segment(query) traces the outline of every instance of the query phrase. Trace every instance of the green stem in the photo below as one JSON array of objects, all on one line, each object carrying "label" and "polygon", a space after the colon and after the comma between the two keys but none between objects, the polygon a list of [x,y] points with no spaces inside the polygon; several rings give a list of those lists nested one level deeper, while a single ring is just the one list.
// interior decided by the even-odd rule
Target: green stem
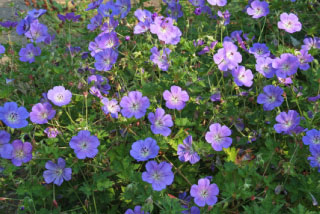
[{"label": "green stem", "polygon": [[264,23],[262,29],[260,29],[260,34],[258,40],[258,44],[260,41],[261,37],[264,30],[264,29],[266,22],[266,15],[264,18]]}]

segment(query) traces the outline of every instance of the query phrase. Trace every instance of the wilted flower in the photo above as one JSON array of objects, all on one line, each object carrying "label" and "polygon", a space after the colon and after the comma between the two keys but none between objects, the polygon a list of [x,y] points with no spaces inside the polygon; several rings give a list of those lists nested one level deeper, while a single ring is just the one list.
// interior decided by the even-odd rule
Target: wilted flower
[{"label": "wilted flower", "polygon": [[207,142],[211,144],[213,149],[216,151],[222,151],[223,148],[229,148],[232,143],[232,139],[233,138],[227,137],[231,135],[231,131],[228,127],[224,125],[222,126],[218,123],[214,123],[209,126],[210,131],[206,133],[205,138]]},{"label": "wilted flower", "polygon": [[128,96],[124,96],[120,102],[120,105],[122,108],[121,112],[124,117],[130,118],[134,116],[137,120],[138,119],[144,116],[146,112],[147,108],[149,108],[150,104],[149,99],[145,96],[143,97],[141,92],[137,91],[132,91],[128,93]]},{"label": "wilted flower", "polygon": [[298,17],[294,14],[292,13],[288,14],[286,13],[282,13],[280,16],[280,21],[278,23],[278,28],[281,29],[282,29],[289,33],[293,33],[296,32],[301,31],[302,27],[302,25],[299,21]]},{"label": "wilted flower", "polygon": [[154,191],[160,191],[166,188],[167,185],[171,185],[172,184],[174,179],[174,175],[172,171],[172,167],[169,163],[165,162],[161,162],[158,165],[156,161],[148,161],[146,165],[146,172],[142,172],[142,180],[151,184]]},{"label": "wilted flower", "polygon": [[189,0],[189,1],[193,6],[197,7],[201,7],[205,5],[205,0]]},{"label": "wilted flower", "polygon": [[[109,89],[110,91],[111,87],[109,84],[109,80],[105,77],[97,74],[96,75],[92,75],[87,78],[88,85],[91,85],[93,82],[93,86],[90,87],[90,93],[94,95],[97,95],[93,93],[94,91],[98,90],[98,91],[103,93],[104,94],[109,94]],[[99,93],[100,94],[99,98],[102,98],[101,94]]]},{"label": "wilted flower", "polygon": [[167,14],[167,16],[175,20],[176,20],[181,17],[183,16],[182,6],[178,3],[177,4],[171,5],[168,6],[166,10]]},{"label": "wilted flower", "polygon": [[223,23],[225,26],[229,24],[230,22],[230,17],[231,15],[227,9],[225,12],[221,12],[220,9],[217,14],[218,14],[219,17],[223,18]]},{"label": "wilted flower", "polygon": [[308,101],[311,102],[315,102],[320,99],[320,93],[319,95],[312,97],[308,97]]},{"label": "wilted flower", "polygon": [[192,136],[190,135],[183,140],[183,144],[179,144],[178,146],[177,153],[179,157],[179,160],[183,162],[188,162],[188,161],[192,164],[194,164],[200,160],[200,158],[198,154],[194,149],[192,146]]},{"label": "wilted flower", "polygon": [[83,131],[79,131],[78,135],[72,137],[69,143],[70,147],[75,150],[73,151],[75,152],[78,159],[85,159],[86,157],[90,158],[94,158],[97,155],[98,151],[97,147],[100,145],[99,139],[95,136],[94,135],[90,135],[90,132],[86,130],[81,130]]},{"label": "wilted flower", "polygon": [[40,10],[34,9],[27,12],[28,16],[32,17],[34,19],[40,18],[41,16],[47,12],[47,10],[43,9],[38,9]]},{"label": "wilted flower", "polygon": [[269,14],[269,5],[266,1],[262,1],[256,0],[251,3],[251,7],[248,7],[247,10],[248,15],[252,16],[252,18],[257,19],[265,16]]},{"label": "wilted flower", "polygon": [[275,108],[280,106],[284,100],[282,96],[283,92],[283,90],[281,87],[270,85],[268,85],[263,88],[264,93],[259,94],[259,95],[257,99],[257,103],[262,104],[263,104],[263,108],[265,111],[269,111],[274,109]]},{"label": "wilted flower", "polygon": [[102,21],[103,17],[99,14],[96,15],[90,19],[90,23],[87,25],[87,29],[91,31],[93,31],[97,28],[102,24]]},{"label": "wilted flower", "polygon": [[288,113],[284,112],[281,112],[278,116],[277,114],[276,120],[278,123],[274,125],[274,128],[277,133],[290,134],[295,131],[295,129],[299,126],[300,120],[301,119],[298,113],[294,110],[289,110]]},{"label": "wilted flower", "polygon": [[173,125],[173,123],[171,115],[167,114],[165,114],[165,111],[161,108],[157,108],[155,112],[156,113],[149,113],[148,118],[151,124],[151,131],[155,134],[160,134],[166,137],[170,135],[171,131],[170,127],[174,126]]},{"label": "wilted flower", "polygon": [[41,53],[41,49],[39,47],[35,47],[34,45],[30,43],[31,44],[27,44],[25,48],[21,48],[19,52],[20,60],[20,61],[25,62],[33,63],[35,60],[35,56],[39,56]]},{"label": "wilted flower", "polygon": [[167,71],[169,67],[168,57],[171,52],[172,51],[168,48],[165,48],[159,51],[157,47],[154,47],[150,50],[152,54],[150,57],[150,60],[154,63],[158,65],[159,69],[161,69],[163,71]]},{"label": "wilted flower", "polygon": [[45,129],[44,132],[45,133],[46,133],[48,138],[55,138],[59,133],[60,135],[60,133],[57,128],[56,128],[49,127]]},{"label": "wilted flower", "polygon": [[207,205],[211,206],[217,203],[217,196],[219,193],[219,189],[217,185],[215,183],[211,184],[210,183],[209,179],[205,178],[203,178],[198,180],[198,185],[195,184],[191,186],[190,193],[191,196],[194,197],[194,201],[198,206],[203,207],[207,204]]},{"label": "wilted flower", "polygon": [[0,108],[0,120],[1,120],[8,126],[12,128],[22,128],[28,125],[28,121],[26,120],[29,116],[29,114],[27,110],[23,107],[18,107],[17,103],[13,102],[6,102],[3,107],[1,105]]},{"label": "wilted flower", "polygon": [[34,123],[39,124],[43,124],[48,123],[48,120],[50,120],[55,116],[56,112],[53,108],[52,110],[52,106],[51,104],[47,102],[48,103],[40,103],[36,104],[32,107],[32,111],[30,113],[30,120]]},{"label": "wilted flower", "polygon": [[87,8],[84,10],[87,11],[92,10],[98,8],[103,1],[104,0],[99,0],[95,1],[89,4]]},{"label": "wilted flower", "polygon": [[212,94],[210,98],[212,100],[210,101],[217,102],[221,101],[221,96],[220,92],[215,92],[217,93]]},{"label": "wilted flower", "polygon": [[66,105],[70,103],[72,97],[72,93],[68,90],[67,90],[62,86],[55,86],[54,88],[49,90],[47,96],[50,101],[57,106],[61,106],[59,107]]},{"label": "wilted flower", "polygon": [[248,69],[246,70],[244,66],[239,66],[232,70],[232,75],[234,78],[235,83],[239,86],[242,86],[251,87],[253,83],[253,77],[254,77],[250,69]]},{"label": "wilted flower", "polygon": [[109,17],[108,20],[105,21],[101,27],[101,29],[102,33],[98,35],[100,35],[105,33],[109,33],[114,32],[119,23],[120,22],[112,17]]},{"label": "wilted flower", "polygon": [[144,140],[139,140],[133,143],[130,152],[130,154],[135,160],[140,161],[145,161],[156,157],[158,154],[160,148],[159,147],[157,144],[156,140],[153,139],[149,137]]},{"label": "wilted flower", "polygon": [[0,25],[5,28],[12,28],[16,27],[18,23],[14,21],[8,21],[10,20],[4,22],[0,22]]},{"label": "wilted flower", "polygon": [[79,20],[81,16],[82,15],[75,15],[74,12],[70,12],[72,13],[66,13],[66,15],[59,14],[57,15],[59,19],[63,22],[67,21],[66,20],[75,22],[79,21]]},{"label": "wilted flower", "polygon": [[53,182],[55,184],[59,186],[63,183],[64,180],[68,181],[71,180],[72,169],[70,168],[66,168],[65,166],[66,164],[64,159],[62,158],[58,158],[57,164],[53,163],[52,161],[48,161],[45,165],[46,170],[43,172],[43,176],[46,183],[48,184]]}]

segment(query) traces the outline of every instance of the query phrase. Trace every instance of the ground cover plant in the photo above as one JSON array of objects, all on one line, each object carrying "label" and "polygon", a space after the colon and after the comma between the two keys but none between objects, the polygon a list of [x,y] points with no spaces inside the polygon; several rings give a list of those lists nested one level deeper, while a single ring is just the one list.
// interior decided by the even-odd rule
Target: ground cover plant
[{"label": "ground cover plant", "polygon": [[[314,214],[320,211],[320,119],[319,108],[320,92],[319,39],[320,7],[319,1],[295,1],[291,0],[253,1],[214,0],[164,1],[156,8],[146,1],[133,2],[129,0],[99,1],[75,1],[60,5],[52,1],[39,1],[35,7],[27,11],[15,11],[17,20],[1,20],[0,25],[1,35],[7,35],[6,42],[0,44],[0,156],[0,207],[1,213],[124,213],[128,214],[155,213],[273,213]],[[21,41],[11,40],[13,34],[20,35]]]}]

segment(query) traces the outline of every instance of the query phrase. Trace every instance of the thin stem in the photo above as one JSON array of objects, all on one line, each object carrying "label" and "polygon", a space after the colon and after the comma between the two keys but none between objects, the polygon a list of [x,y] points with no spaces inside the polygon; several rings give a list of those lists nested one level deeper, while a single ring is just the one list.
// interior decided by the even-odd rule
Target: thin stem
[{"label": "thin stem", "polygon": [[264,23],[262,29],[260,29],[260,34],[258,40],[258,44],[260,41],[261,37],[264,30],[264,29],[266,22],[266,15],[264,18]]},{"label": "thin stem", "polygon": [[180,171],[180,168],[175,167],[173,163],[164,155],[163,154],[164,159],[166,159],[170,164],[171,162],[171,165],[177,170],[175,171],[179,173],[178,174],[182,176],[187,183],[191,186],[192,185],[190,181],[184,176],[186,175],[182,175],[184,174]]},{"label": "thin stem", "polygon": [[82,202],[79,196],[72,186],[70,182],[68,181],[67,183],[69,184],[72,190],[73,191],[80,202],[82,206],[82,208],[86,211],[84,212],[88,213],[87,209],[86,209],[84,204]]}]

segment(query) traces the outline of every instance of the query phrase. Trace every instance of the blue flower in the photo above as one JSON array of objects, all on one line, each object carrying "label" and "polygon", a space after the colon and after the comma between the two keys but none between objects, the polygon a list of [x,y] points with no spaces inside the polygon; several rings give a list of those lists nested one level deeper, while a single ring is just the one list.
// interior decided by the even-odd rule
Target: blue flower
[{"label": "blue flower", "polygon": [[177,153],[179,156],[179,160],[183,162],[187,162],[188,161],[192,164],[194,164],[200,160],[200,158],[197,152],[195,152],[192,146],[192,137],[190,134],[189,136],[185,138],[183,142],[185,144],[179,144],[178,147]]},{"label": "blue flower", "polygon": [[160,134],[166,137],[170,135],[171,131],[170,127],[174,126],[173,125],[173,123],[171,115],[167,114],[165,114],[165,111],[161,108],[157,108],[155,113],[150,113],[148,114],[148,118],[151,124],[151,131],[155,134]]},{"label": "blue flower", "polygon": [[174,179],[174,175],[172,171],[172,167],[169,163],[165,162],[162,162],[158,164],[156,161],[148,161],[146,165],[146,169],[147,171],[142,173],[142,180],[151,184],[154,191],[160,191],[166,188],[167,185],[171,185],[172,184]]},{"label": "blue flower", "polygon": [[29,114],[25,108],[23,107],[18,107],[17,103],[13,102],[6,102],[3,107],[1,105],[0,108],[0,120],[1,120],[8,126],[12,128],[22,128],[28,125],[28,121],[26,120],[29,116]]},{"label": "blue flower", "polygon": [[149,159],[154,158],[158,155],[159,149],[160,149],[155,140],[149,137],[144,140],[139,140],[133,143],[132,147],[130,151],[130,155],[135,159],[138,161],[145,161]]},{"label": "blue flower", "polygon": [[48,161],[45,166],[47,170],[44,171],[43,176],[46,183],[53,183],[59,186],[63,183],[63,179],[64,180],[68,181],[71,180],[72,169],[70,168],[65,168],[65,166],[66,164],[64,159],[62,158],[58,158],[58,163],[56,164],[51,161]]},{"label": "blue flower", "polygon": [[310,147],[310,151],[312,156],[308,157],[308,159],[310,162],[310,166],[314,168],[317,167],[318,167],[318,172],[320,172],[320,148],[319,146],[317,147]]},{"label": "blue flower", "polygon": [[315,129],[311,129],[313,130],[310,130],[306,132],[306,136],[303,137],[302,140],[305,145],[309,145],[311,147],[320,147],[320,131]]},{"label": "blue flower", "polygon": [[283,92],[283,90],[281,87],[270,85],[268,85],[263,88],[264,93],[259,94],[258,98],[257,99],[257,103],[262,104],[263,104],[263,108],[265,111],[269,111],[274,109],[275,108],[280,106],[284,100],[282,96]]}]

